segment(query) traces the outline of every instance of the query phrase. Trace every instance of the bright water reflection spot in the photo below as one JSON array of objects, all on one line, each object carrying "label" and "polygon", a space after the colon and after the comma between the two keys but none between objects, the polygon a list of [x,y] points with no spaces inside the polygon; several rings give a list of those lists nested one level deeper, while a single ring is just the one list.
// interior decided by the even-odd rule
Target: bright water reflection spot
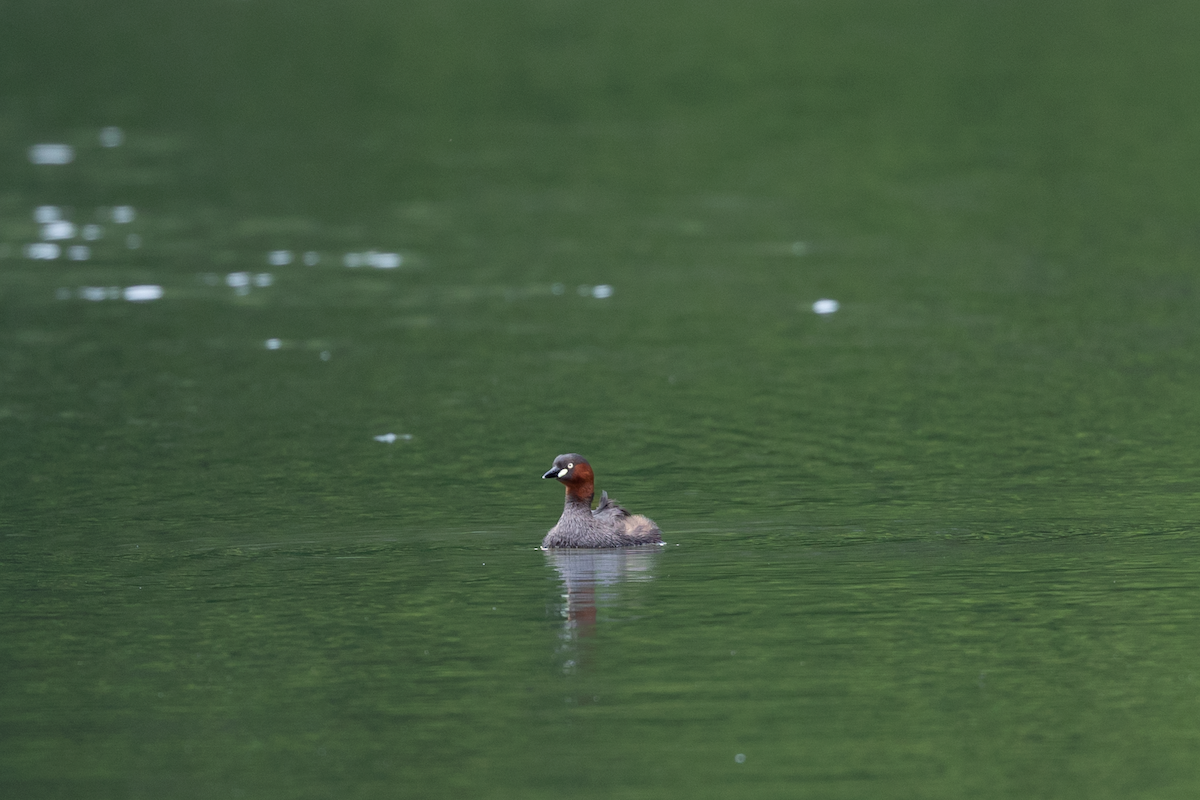
[{"label": "bright water reflection spot", "polygon": [[822,315],[826,315],[834,313],[839,310],[840,305],[837,300],[829,299],[821,299],[813,303],[812,310],[816,313]]},{"label": "bright water reflection spot", "polygon": [[91,255],[91,249],[85,245],[75,245],[68,248],[68,259],[76,261],[84,261],[89,259]]},{"label": "bright water reflection spot", "polygon": [[373,440],[384,443],[391,444],[398,440],[405,441],[411,441],[413,437],[411,434],[404,434],[398,435],[390,432],[388,433],[374,436]]},{"label": "bright water reflection spot", "polygon": [[367,252],[354,252],[346,253],[343,258],[343,265],[348,268],[358,268],[367,266],[379,269],[392,269],[400,267],[404,262],[403,254],[392,252],[365,251]]},{"label": "bright water reflection spot", "polygon": [[94,224],[88,224],[82,227],[82,238],[88,241],[94,241],[100,239],[103,235],[103,229],[100,225]]},{"label": "bright water reflection spot", "polygon": [[132,206],[126,205],[116,206],[112,208],[110,217],[113,222],[119,224],[128,224],[133,222],[136,218],[136,211]]},{"label": "bright water reflection spot", "polygon": [[63,218],[62,210],[59,206],[49,205],[43,205],[35,208],[33,215],[35,222],[42,224],[47,224],[59,221]]},{"label": "bright water reflection spot", "polygon": [[60,220],[44,224],[41,230],[41,238],[46,241],[50,241],[71,239],[76,236],[76,226],[68,221]]},{"label": "bright water reflection spot", "polygon": [[112,148],[120,146],[125,141],[125,135],[122,129],[116,126],[109,126],[101,129],[98,139],[101,145],[106,148]]},{"label": "bright water reflection spot", "polygon": [[277,250],[269,253],[267,260],[273,266],[285,266],[290,264],[294,261],[294,256],[292,252],[288,250]]},{"label": "bright water reflection spot", "polygon": [[143,302],[156,300],[162,298],[164,294],[163,288],[158,285],[134,285],[126,288],[123,293],[124,299],[133,302]]},{"label": "bright water reflection spot", "polygon": [[[578,286],[577,292],[580,297],[591,297],[597,299],[605,299],[611,297],[614,293],[614,287],[607,284],[593,285],[584,284]],[[555,291],[554,294],[560,294],[562,291]],[[559,283],[555,286],[561,286]]]},{"label": "bright water reflection spot", "polygon": [[122,292],[121,288],[116,286],[104,287],[97,287],[89,286],[79,288],[78,293],[78,298],[93,301],[116,300],[122,298]]},{"label": "bright water reflection spot", "polygon": [[31,146],[28,151],[28,159],[32,164],[41,165],[63,165],[71,163],[75,157],[74,148],[69,145],[45,143]]},{"label": "bright water reflection spot", "polygon": [[35,243],[27,245],[24,249],[24,252],[27,258],[34,260],[53,260],[59,258],[61,251],[59,245],[51,243]]},{"label": "bright water reflection spot", "polygon": [[379,269],[391,269],[398,268],[403,262],[403,258],[399,253],[386,252],[384,253],[371,253],[368,257],[368,263],[373,267]]},{"label": "bright water reflection spot", "polygon": [[282,345],[282,340],[278,338],[268,338],[265,343],[265,348],[269,350],[277,350],[281,349]]}]

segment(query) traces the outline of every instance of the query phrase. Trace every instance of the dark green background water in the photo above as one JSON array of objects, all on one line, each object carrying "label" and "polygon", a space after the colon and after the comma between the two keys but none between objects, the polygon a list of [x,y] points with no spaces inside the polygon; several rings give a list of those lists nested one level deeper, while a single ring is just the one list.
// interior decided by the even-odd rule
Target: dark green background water
[{"label": "dark green background water", "polygon": [[[11,797],[1194,797],[1200,789],[1200,559],[1194,545],[1200,513],[1200,8],[1188,3],[1040,2],[267,2],[0,4],[0,788]],[[650,553],[542,554],[535,547],[560,512],[561,492],[537,476],[564,451],[585,452],[616,499],[659,522],[670,545]],[[26,259],[41,204],[105,229],[86,261]],[[150,283],[165,288],[156,302],[87,301],[80,290]],[[71,165],[33,166],[27,148],[48,141],[76,147]],[[400,269],[344,268],[345,253],[400,252]],[[225,276],[270,273],[273,284],[236,294]],[[101,147],[102,127],[122,127],[122,146]],[[830,317],[810,311],[822,296],[842,303]],[[111,223],[115,205],[135,207],[134,222]],[[295,262],[271,266],[267,253],[287,249]]]}]

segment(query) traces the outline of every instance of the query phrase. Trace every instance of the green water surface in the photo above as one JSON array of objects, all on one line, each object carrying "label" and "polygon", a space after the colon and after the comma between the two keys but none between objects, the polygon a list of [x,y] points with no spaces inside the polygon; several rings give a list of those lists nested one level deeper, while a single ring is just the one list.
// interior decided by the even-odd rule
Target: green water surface
[{"label": "green water surface", "polygon": [[[748,2],[208,2],[0,4],[0,792],[13,797],[1192,798],[1200,791],[1200,492],[1200,9],[1182,2]],[[564,451],[588,455],[603,490],[662,526],[667,546],[623,553],[541,553],[536,545],[560,513],[561,487],[538,476]],[[44,205],[77,227],[56,260],[30,259]],[[30,146],[71,144],[71,164],[30,164]],[[118,299],[134,285],[162,286],[157,301]],[[398,267],[349,266],[385,253]],[[840,302],[836,314],[812,312],[822,297]]]}]

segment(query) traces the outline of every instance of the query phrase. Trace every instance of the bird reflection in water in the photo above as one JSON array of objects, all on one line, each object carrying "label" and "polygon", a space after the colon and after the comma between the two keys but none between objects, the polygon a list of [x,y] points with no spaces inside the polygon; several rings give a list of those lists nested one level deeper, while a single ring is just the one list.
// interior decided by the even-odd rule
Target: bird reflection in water
[{"label": "bird reflection in water", "polygon": [[598,610],[602,607],[611,612],[621,607],[619,585],[623,582],[647,582],[653,580],[655,567],[662,551],[658,545],[607,549],[554,549],[545,551],[546,560],[556,569],[564,585],[563,604],[558,608],[564,620],[559,651],[564,658],[563,672],[574,672],[584,668],[588,652],[583,642],[593,634],[599,621]]}]

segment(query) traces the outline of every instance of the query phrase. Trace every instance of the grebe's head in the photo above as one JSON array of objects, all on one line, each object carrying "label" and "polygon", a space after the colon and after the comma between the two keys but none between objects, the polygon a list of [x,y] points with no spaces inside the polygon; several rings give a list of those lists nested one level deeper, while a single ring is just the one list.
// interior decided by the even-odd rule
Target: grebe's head
[{"label": "grebe's head", "polygon": [[571,453],[560,455],[556,458],[551,469],[542,475],[543,479],[554,478],[558,480],[569,487],[574,486],[589,485],[594,482],[594,475],[590,465],[584,457],[578,454]]}]

